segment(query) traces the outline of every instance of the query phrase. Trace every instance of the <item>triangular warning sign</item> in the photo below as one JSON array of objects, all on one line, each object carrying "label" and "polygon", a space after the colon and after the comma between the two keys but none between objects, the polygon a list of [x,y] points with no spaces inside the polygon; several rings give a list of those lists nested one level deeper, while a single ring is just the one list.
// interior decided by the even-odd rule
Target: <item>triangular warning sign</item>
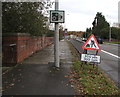
[{"label": "triangular warning sign", "polygon": [[82,47],[84,49],[99,50],[101,50],[101,49],[94,35],[92,34],[86,42]]}]

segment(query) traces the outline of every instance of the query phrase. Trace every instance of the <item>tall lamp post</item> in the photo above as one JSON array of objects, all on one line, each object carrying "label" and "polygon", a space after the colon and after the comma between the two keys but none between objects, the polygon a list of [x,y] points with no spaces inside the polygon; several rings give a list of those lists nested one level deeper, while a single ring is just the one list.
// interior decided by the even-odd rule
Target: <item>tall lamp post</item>
[{"label": "tall lamp post", "polygon": [[[56,67],[60,67],[59,64],[59,23],[55,23],[55,53],[54,51],[55,55],[54,59],[55,57],[55,65]],[[58,10],[59,8],[59,0],[55,0],[55,10]]]},{"label": "tall lamp post", "polygon": [[54,43],[54,55],[55,65],[56,67],[60,67],[59,62],[60,61],[59,58],[59,23],[64,23],[64,11],[63,10],[59,10],[59,0],[55,0],[55,10],[51,10],[50,13],[50,23],[55,23],[55,32],[54,36],[55,34]]},{"label": "tall lamp post", "polygon": [[111,25],[110,23],[109,34],[109,41],[111,41]]},{"label": "tall lamp post", "polygon": [[109,43],[111,40],[111,16],[108,15],[106,16],[110,18],[109,25],[110,23],[109,32]]}]

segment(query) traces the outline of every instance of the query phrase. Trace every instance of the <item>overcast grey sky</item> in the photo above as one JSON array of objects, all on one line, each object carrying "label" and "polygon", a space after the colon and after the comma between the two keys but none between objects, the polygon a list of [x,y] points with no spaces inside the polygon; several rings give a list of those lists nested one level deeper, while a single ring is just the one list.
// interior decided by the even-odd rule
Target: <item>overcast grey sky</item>
[{"label": "overcast grey sky", "polygon": [[97,12],[102,12],[102,13],[105,17],[108,22],[111,22],[111,25],[116,22],[118,22],[118,3],[120,0],[59,0],[59,10],[65,10],[65,22],[64,26],[66,29],[67,27],[69,31],[85,31],[86,29],[87,28],[92,27],[92,23]]}]

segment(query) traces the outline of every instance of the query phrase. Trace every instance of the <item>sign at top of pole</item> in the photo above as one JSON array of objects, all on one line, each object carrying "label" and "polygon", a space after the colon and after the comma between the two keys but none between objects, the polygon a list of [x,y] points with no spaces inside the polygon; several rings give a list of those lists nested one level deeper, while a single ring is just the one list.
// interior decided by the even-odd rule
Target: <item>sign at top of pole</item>
[{"label": "sign at top of pole", "polygon": [[50,23],[64,23],[65,21],[65,11],[61,10],[59,10],[59,0],[55,0],[55,10],[50,10]]},{"label": "sign at top of pole", "polygon": [[92,34],[85,43],[82,47],[84,49],[97,50],[101,50],[101,49],[94,35]]}]

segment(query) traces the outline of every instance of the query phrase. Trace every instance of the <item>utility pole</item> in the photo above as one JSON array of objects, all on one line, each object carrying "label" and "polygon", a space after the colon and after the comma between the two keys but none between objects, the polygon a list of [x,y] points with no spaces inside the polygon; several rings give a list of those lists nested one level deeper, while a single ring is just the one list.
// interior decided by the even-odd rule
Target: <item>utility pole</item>
[{"label": "utility pole", "polygon": [[111,27],[110,25],[109,32],[109,41],[111,41]]},{"label": "utility pole", "polygon": [[[55,65],[56,67],[60,67],[59,64],[59,23],[55,23],[55,38],[54,42],[55,40],[54,45],[55,53],[54,51],[55,55],[54,57],[55,61]],[[59,8],[59,0],[55,0],[55,10],[58,10]]]},{"label": "utility pole", "polygon": [[109,32],[109,43],[111,40],[111,16],[107,15],[108,18],[109,16],[110,20],[109,25],[110,23]]},{"label": "utility pole", "polygon": [[118,26],[120,29],[120,0],[118,3]]}]

